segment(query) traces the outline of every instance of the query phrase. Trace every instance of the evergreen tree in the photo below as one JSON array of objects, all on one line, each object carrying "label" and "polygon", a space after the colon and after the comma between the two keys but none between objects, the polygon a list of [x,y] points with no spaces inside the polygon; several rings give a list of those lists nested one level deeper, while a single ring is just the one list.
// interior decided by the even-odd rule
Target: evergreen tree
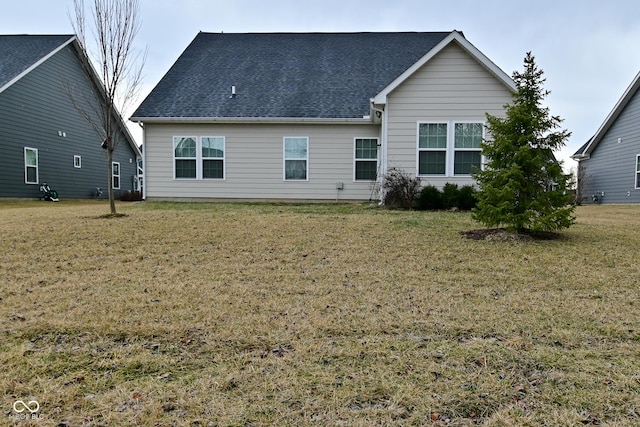
[{"label": "evergreen tree", "polygon": [[472,212],[473,218],[488,227],[503,226],[515,232],[528,231],[534,232],[551,231],[567,228],[574,223],[572,196],[566,191],[570,175],[563,173],[561,166],[556,160],[552,152],[564,146],[571,133],[566,130],[558,130],[562,121],[558,116],[551,116],[548,107],[543,107],[542,102],[549,92],[543,88],[543,71],[536,66],[534,56],[528,51],[524,61],[524,73],[514,72],[513,77],[517,87],[512,104],[505,105],[506,117],[500,118],[487,114],[487,139],[481,145],[486,161],[484,169],[476,172],[474,176],[480,189],[477,206]]}]

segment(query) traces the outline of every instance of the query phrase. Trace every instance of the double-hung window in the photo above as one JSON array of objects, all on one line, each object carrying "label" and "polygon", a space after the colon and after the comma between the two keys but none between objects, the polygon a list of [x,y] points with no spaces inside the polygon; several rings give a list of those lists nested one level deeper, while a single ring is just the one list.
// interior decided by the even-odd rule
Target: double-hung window
[{"label": "double-hung window", "polygon": [[355,138],[355,153],[354,157],[355,167],[355,181],[375,181],[377,178],[378,160],[378,149],[377,151],[378,142],[378,138]]},{"label": "double-hung window", "polygon": [[284,180],[308,180],[308,137],[284,137]]},{"label": "double-hung window", "polygon": [[640,189],[640,154],[636,156],[636,183],[635,187],[636,189]]},{"label": "double-hung window", "polygon": [[418,123],[418,175],[423,176],[429,175],[436,176],[469,176],[477,169],[481,168],[481,149],[480,145],[483,139],[484,127],[482,122],[466,122],[444,121],[442,122]]},{"label": "double-hung window", "polygon": [[112,165],[112,188],[115,189],[120,189],[120,163],[118,162],[113,162]]},{"label": "double-hung window", "polygon": [[197,137],[174,137],[173,141],[174,157],[174,179],[224,179],[225,143],[225,137]]},{"label": "double-hung window", "polygon": [[38,151],[37,149],[25,147],[24,150],[25,179],[25,184],[38,184],[39,180],[38,161]]},{"label": "double-hung window", "polygon": [[419,123],[418,148],[418,175],[446,175],[447,165],[448,123]]},{"label": "double-hung window", "polygon": [[225,140],[221,137],[202,137],[201,140],[202,166],[202,175],[203,179],[224,179],[224,164]]},{"label": "double-hung window", "polygon": [[197,151],[197,137],[174,137],[174,177],[177,179],[185,178],[196,179]]},{"label": "double-hung window", "polygon": [[454,175],[470,175],[481,167],[481,150],[480,145],[483,139],[483,123],[455,123],[454,128]]}]

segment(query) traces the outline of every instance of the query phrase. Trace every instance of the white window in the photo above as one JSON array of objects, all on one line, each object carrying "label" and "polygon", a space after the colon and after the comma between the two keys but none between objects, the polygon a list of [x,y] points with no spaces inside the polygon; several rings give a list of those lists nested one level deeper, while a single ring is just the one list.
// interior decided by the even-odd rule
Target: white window
[{"label": "white window", "polygon": [[207,179],[223,179],[224,177],[225,140],[223,137],[202,137],[201,140],[202,168],[202,178]]},{"label": "white window", "polygon": [[284,137],[284,180],[308,180],[308,137]]},{"label": "white window", "polygon": [[197,153],[197,137],[174,137],[174,177],[177,179],[187,178],[188,179],[196,179]]},{"label": "white window", "polygon": [[374,181],[377,179],[378,159],[378,138],[355,138],[354,155],[354,177],[355,181]]},{"label": "white window", "polygon": [[77,155],[74,155],[74,168],[81,168],[81,156]]},{"label": "white window", "polygon": [[118,162],[113,162],[112,165],[112,185],[113,189],[120,189],[120,163]]},{"label": "white window", "polygon": [[38,151],[37,149],[25,147],[24,150],[25,179],[25,183],[30,184],[38,184],[39,180],[38,161]]},{"label": "white window", "polygon": [[636,160],[636,183],[635,187],[636,189],[640,189],[640,155],[637,155]]},{"label": "white window", "polygon": [[438,176],[469,176],[477,169],[481,167],[481,150],[480,146],[484,136],[484,125],[480,122],[466,122],[445,121],[441,122],[426,122],[418,123],[418,175],[423,176],[427,175]]},{"label": "white window", "polygon": [[206,137],[173,137],[174,157],[174,179],[224,179],[225,173],[225,137],[206,136]]}]

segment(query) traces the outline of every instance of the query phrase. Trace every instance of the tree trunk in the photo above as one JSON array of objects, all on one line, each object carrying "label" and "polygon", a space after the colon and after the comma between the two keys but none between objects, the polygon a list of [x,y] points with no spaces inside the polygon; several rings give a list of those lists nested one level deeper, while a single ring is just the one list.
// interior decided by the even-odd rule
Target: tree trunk
[{"label": "tree trunk", "polygon": [[108,155],[107,154],[108,164],[108,190],[110,209],[110,214],[115,215],[117,214],[115,202],[115,198],[113,186],[113,153],[112,142],[113,141],[109,140],[107,149]]}]

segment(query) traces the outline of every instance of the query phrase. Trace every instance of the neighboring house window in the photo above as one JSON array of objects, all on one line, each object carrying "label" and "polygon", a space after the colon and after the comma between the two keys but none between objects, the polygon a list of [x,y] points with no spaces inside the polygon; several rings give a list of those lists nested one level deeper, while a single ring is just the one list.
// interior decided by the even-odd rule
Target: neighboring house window
[{"label": "neighboring house window", "polygon": [[39,180],[38,163],[38,151],[37,149],[25,147],[24,150],[25,179],[25,183],[30,184],[38,184]]},{"label": "neighboring house window", "polygon": [[355,181],[375,181],[377,178],[378,160],[377,162],[378,154],[377,152],[378,138],[355,138]]},{"label": "neighboring house window", "polygon": [[418,161],[419,165],[418,170],[418,175],[446,175],[446,169],[447,145],[448,123],[420,123],[418,135]]},{"label": "neighboring house window", "polygon": [[640,189],[640,155],[637,155],[636,160],[636,189]]},{"label": "neighboring house window", "polygon": [[185,178],[196,179],[197,151],[197,142],[195,137],[174,137],[174,167],[175,171],[174,175],[176,179]]},{"label": "neighboring house window", "polygon": [[74,155],[74,168],[81,168],[81,156],[77,155]]},{"label": "neighboring house window", "polygon": [[116,162],[112,162],[112,185],[113,189],[120,189],[120,163]]},{"label": "neighboring house window", "polygon": [[483,139],[484,123],[474,122],[467,123],[450,121],[452,122],[428,123],[418,123],[418,175],[463,176],[470,176],[476,168],[481,168],[481,150],[480,145]]},{"label": "neighboring house window", "polygon": [[308,137],[284,137],[284,180],[308,180]]},{"label": "neighboring house window", "polygon": [[224,179],[224,173],[225,141],[223,137],[201,137],[202,173],[202,177],[205,179]]},{"label": "neighboring house window", "polygon": [[456,123],[454,127],[454,175],[471,175],[475,170],[480,168],[481,164],[481,150],[480,145],[483,139],[483,123]]}]

